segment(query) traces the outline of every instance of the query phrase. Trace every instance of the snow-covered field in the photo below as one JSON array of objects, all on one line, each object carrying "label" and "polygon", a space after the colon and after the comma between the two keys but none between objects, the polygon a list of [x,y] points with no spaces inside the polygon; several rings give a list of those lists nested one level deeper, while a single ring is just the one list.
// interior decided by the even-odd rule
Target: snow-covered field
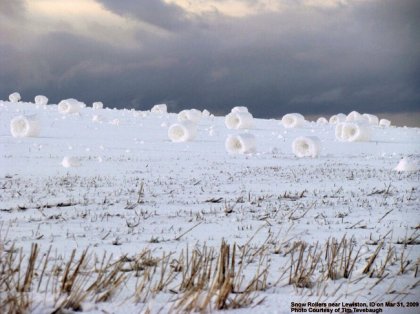
[{"label": "snow-covered field", "polygon": [[[83,108],[79,113],[60,114],[56,105],[41,104],[0,102],[0,308],[0,313],[26,299],[28,312],[42,313],[75,310],[92,313],[175,312],[226,309],[240,313],[282,313],[324,310],[382,310],[404,312],[417,312],[420,290],[418,268],[420,261],[419,171],[394,171],[400,159],[408,156],[417,163],[420,155],[420,128],[370,126],[372,139],[362,142],[343,142],[336,140],[335,125],[305,121],[299,128],[286,128],[277,120],[254,119],[254,128],[244,131],[255,136],[256,150],[249,154],[228,154],[225,148],[226,136],[244,132],[226,128],[224,117],[205,116],[198,122],[196,139],[178,143],[169,141],[168,128],[177,121],[177,114],[120,110]],[[40,127],[39,136],[18,138],[11,137],[10,122],[15,116],[35,114]],[[321,148],[318,158],[296,158],[292,151],[292,141],[299,136],[318,136]],[[314,302],[328,303],[291,308],[292,303]],[[403,302],[394,307],[384,302]],[[342,305],[351,301],[365,304]],[[327,308],[332,301],[341,303]]]}]

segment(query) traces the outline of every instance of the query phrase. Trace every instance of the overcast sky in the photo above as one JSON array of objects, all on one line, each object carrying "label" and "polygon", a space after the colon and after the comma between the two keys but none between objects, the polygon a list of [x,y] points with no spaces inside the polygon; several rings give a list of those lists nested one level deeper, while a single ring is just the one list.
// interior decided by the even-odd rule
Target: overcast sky
[{"label": "overcast sky", "polygon": [[35,95],[44,94],[54,103],[70,97],[89,103],[102,100],[106,106],[147,109],[156,103],[166,102],[172,112],[187,108],[207,109],[223,115],[233,106],[246,105],[256,117],[278,117],[288,112],[300,112],[306,114],[327,114],[357,110],[363,112],[420,112],[420,1],[414,0],[62,0],[0,0],[0,99],[6,99],[11,92],[19,91],[24,100],[32,100]]}]

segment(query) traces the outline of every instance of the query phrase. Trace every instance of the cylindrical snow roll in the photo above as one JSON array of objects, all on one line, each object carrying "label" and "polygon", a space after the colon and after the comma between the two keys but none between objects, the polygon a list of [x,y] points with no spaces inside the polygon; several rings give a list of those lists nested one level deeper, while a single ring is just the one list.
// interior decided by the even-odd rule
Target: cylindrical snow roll
[{"label": "cylindrical snow roll", "polygon": [[161,114],[166,114],[167,112],[167,105],[165,104],[157,104],[153,106],[151,110],[152,113]]},{"label": "cylindrical snow roll", "polygon": [[168,135],[169,139],[173,142],[184,142],[193,140],[195,138],[197,131],[197,129],[196,124],[190,121],[182,121],[184,122],[176,123],[174,124],[169,127],[168,131]]},{"label": "cylindrical snow roll", "polygon": [[93,115],[92,118],[92,122],[99,123],[104,122],[104,118],[100,115]]},{"label": "cylindrical snow roll", "polygon": [[12,136],[17,138],[28,137],[36,137],[40,134],[40,129],[38,121],[32,116],[18,116],[14,118],[13,118],[10,123],[10,131]]},{"label": "cylindrical snow roll", "polygon": [[346,118],[346,122],[367,123],[369,123],[369,121],[368,117],[365,116],[356,111],[353,111],[349,113]]},{"label": "cylindrical snow roll", "polygon": [[291,113],[284,115],[281,120],[282,125],[286,128],[297,128],[303,126],[305,120],[304,116],[298,113]]},{"label": "cylindrical snow roll", "polygon": [[379,125],[383,127],[387,127],[391,126],[391,121],[387,119],[380,119],[379,124]]},{"label": "cylindrical snow roll", "polygon": [[36,105],[44,106],[48,104],[48,98],[46,96],[40,95],[36,95],[38,96],[35,96],[34,100]]},{"label": "cylindrical snow roll", "polygon": [[183,110],[179,112],[177,116],[177,120],[180,121],[188,121],[189,119],[187,117],[187,113],[190,111],[188,110]]},{"label": "cylindrical snow roll", "polygon": [[416,171],[420,170],[420,162],[417,160],[405,157],[401,159],[398,164],[394,169],[395,171],[404,172],[412,171]]},{"label": "cylindrical snow roll", "polygon": [[377,125],[379,124],[379,120],[377,116],[375,115],[364,113],[362,116],[366,118],[369,124],[373,125]]},{"label": "cylindrical snow roll", "polygon": [[95,111],[96,110],[103,109],[104,106],[102,102],[93,102],[92,107]]},{"label": "cylindrical snow roll", "polygon": [[251,153],[255,152],[256,148],[256,140],[254,135],[246,133],[242,133],[244,134],[234,135],[229,135],[226,140],[225,143],[225,147],[228,153],[235,154],[244,154]]},{"label": "cylindrical snow roll", "polygon": [[244,106],[235,106],[237,107],[233,107],[231,110],[231,113],[244,112],[249,112],[248,108]]},{"label": "cylindrical snow roll", "polygon": [[120,124],[120,120],[118,119],[114,119],[108,123],[112,124],[111,125],[119,126]]},{"label": "cylindrical snow roll", "polygon": [[346,115],[342,113],[339,113],[330,117],[329,122],[331,124],[339,124],[337,123],[345,122],[346,119]]},{"label": "cylindrical snow roll", "polygon": [[228,114],[225,118],[225,124],[228,129],[249,129],[253,127],[253,115],[248,112],[237,112],[233,113],[233,112]]},{"label": "cylindrical snow roll", "polygon": [[337,134],[337,128],[341,126],[341,134],[339,139],[343,141],[353,142],[360,141],[369,141],[371,137],[371,129],[370,125],[366,124],[360,124],[352,122],[346,122],[348,123],[344,123],[340,126],[336,126],[336,136]]},{"label": "cylindrical snow roll", "polygon": [[296,156],[300,158],[305,157],[310,157],[314,158],[318,156],[321,148],[320,141],[317,136],[305,136],[303,137],[299,137],[294,140],[292,144],[292,148],[293,152]]},{"label": "cylindrical snow roll", "polygon": [[344,141],[345,139],[343,137],[343,132],[342,134],[343,127],[345,123],[346,122],[339,122],[341,123],[337,123],[335,129],[335,136],[337,140]]},{"label": "cylindrical snow roll", "polygon": [[198,123],[200,120],[202,116],[202,112],[196,109],[192,109],[188,110],[183,110],[180,112],[179,112],[177,117],[178,119],[178,121],[190,121],[194,123]]},{"label": "cylindrical snow roll", "polygon": [[362,115],[358,112],[357,111],[353,111],[349,113],[346,118],[346,121],[350,122],[354,121],[358,121]]},{"label": "cylindrical snow roll", "polygon": [[202,117],[206,118],[210,116],[210,112],[206,109],[205,108],[202,112]]},{"label": "cylindrical snow roll", "polygon": [[77,167],[81,166],[80,165],[80,162],[78,158],[76,157],[71,157],[68,156],[64,157],[61,163],[62,166],[66,168]]},{"label": "cylindrical snow roll", "polygon": [[317,119],[316,123],[319,124],[328,124],[328,121],[325,117],[321,117]]},{"label": "cylindrical snow roll", "polygon": [[71,99],[67,99],[60,101],[60,103],[58,105],[58,112],[62,114],[66,114],[79,113],[82,108],[82,103],[78,101],[75,99],[69,98]]},{"label": "cylindrical snow roll", "polygon": [[20,101],[21,99],[21,95],[17,92],[15,92],[9,95],[9,101],[15,103]]}]

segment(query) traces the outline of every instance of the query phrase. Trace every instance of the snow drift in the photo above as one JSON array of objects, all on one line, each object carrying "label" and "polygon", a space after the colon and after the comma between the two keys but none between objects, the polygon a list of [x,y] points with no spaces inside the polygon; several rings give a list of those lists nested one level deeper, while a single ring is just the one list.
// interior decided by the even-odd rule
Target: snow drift
[{"label": "snow drift", "polygon": [[176,123],[174,124],[169,127],[168,131],[168,135],[169,139],[173,142],[184,142],[193,140],[195,138],[197,131],[196,125],[193,122],[189,121],[182,121],[184,122]]},{"label": "snow drift", "polygon": [[13,118],[10,123],[10,131],[13,137],[19,138],[26,137],[36,137],[40,134],[40,129],[38,121],[36,120],[34,116],[18,116],[14,118]]},{"label": "snow drift", "polygon": [[10,102],[14,102],[15,103],[20,101],[21,99],[21,95],[17,92],[15,92],[9,95],[9,100]]},{"label": "snow drift", "polygon": [[368,124],[351,122],[343,122],[336,125],[335,134],[336,138],[341,141],[353,142],[358,141],[369,141],[371,137],[371,128]]},{"label": "snow drift", "polygon": [[346,119],[346,115],[342,113],[339,113],[330,117],[329,122],[331,124],[337,124],[345,121]]},{"label": "snow drift", "polygon": [[305,120],[304,116],[298,113],[291,113],[284,115],[281,120],[282,125],[286,128],[297,128],[303,126]]},{"label": "snow drift", "polygon": [[185,121],[190,121],[194,123],[198,123],[202,117],[202,112],[196,109],[190,109],[188,110],[182,110],[182,111],[178,113],[177,119],[182,122]]},{"label": "snow drift", "polygon": [[321,147],[319,138],[314,136],[305,136],[303,137],[299,137],[294,140],[292,144],[292,148],[293,152],[296,156],[300,158],[305,157],[310,157],[314,158],[318,156],[320,151],[320,147]]},{"label": "snow drift", "polygon": [[93,102],[92,107],[95,111],[96,110],[103,109],[104,107],[103,103],[101,102]]},{"label": "snow drift", "polygon": [[256,141],[254,135],[246,133],[242,133],[244,134],[234,135],[229,135],[226,140],[225,143],[225,147],[228,153],[235,154],[245,154],[255,152],[256,145]]},{"label": "snow drift", "polygon": [[78,113],[82,109],[84,104],[75,99],[71,98],[69,99],[67,99],[60,101],[57,108],[59,113],[63,114],[67,114]]},{"label": "snow drift", "polygon": [[160,114],[166,114],[167,112],[167,105],[165,104],[158,104],[154,105],[151,109],[152,114],[153,113]]},{"label": "snow drift", "polygon": [[36,105],[44,106],[48,104],[48,98],[45,96],[41,95],[37,95],[36,97],[35,95],[34,101]]},{"label": "snow drift", "polygon": [[252,114],[248,112],[230,112],[225,118],[225,124],[228,129],[249,129],[253,127],[254,123]]}]

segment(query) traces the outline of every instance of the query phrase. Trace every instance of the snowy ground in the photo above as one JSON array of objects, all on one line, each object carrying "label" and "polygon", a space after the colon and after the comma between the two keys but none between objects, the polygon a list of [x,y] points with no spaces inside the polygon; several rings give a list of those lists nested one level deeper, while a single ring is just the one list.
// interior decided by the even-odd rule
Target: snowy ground
[{"label": "snowy ground", "polygon": [[[420,158],[420,128],[375,127],[371,142],[345,143],[335,141],[334,126],[309,123],[298,129],[286,129],[276,120],[256,120],[256,127],[248,132],[254,134],[257,140],[257,152],[250,155],[228,155],[223,145],[227,135],[237,133],[225,127],[223,117],[208,117],[200,120],[198,136],[193,142],[171,143],[167,135],[168,127],[177,120],[175,114],[162,115],[135,111],[84,108],[80,114],[60,115],[56,105],[38,106],[28,103],[0,102],[0,254],[10,252],[13,243],[27,257],[31,251],[31,244],[38,243],[40,261],[51,246],[45,277],[54,278],[52,265],[66,265],[74,248],[77,259],[86,248],[91,259],[84,267],[88,270],[96,256],[100,258],[106,253],[114,261],[133,258],[146,251],[162,262],[170,253],[172,263],[188,251],[214,248],[217,253],[223,239],[232,247],[235,242],[247,260],[243,272],[245,284],[265,268],[253,290],[254,301],[233,312],[290,313],[292,302],[377,302],[371,309],[393,312],[394,308],[379,304],[385,302],[403,302],[399,312],[415,312],[419,309],[409,301],[419,301],[420,290],[418,268],[420,261],[419,172],[397,172],[392,170],[401,158],[409,155]],[[179,275],[161,289],[156,289],[147,296],[136,297],[139,272],[124,271],[126,279],[105,302],[87,298],[82,302],[81,310],[93,313],[126,313],[146,311],[181,311],[186,308],[173,306],[182,296]],[[331,255],[327,254],[333,238],[340,242],[344,236],[347,247],[353,246],[352,255],[357,257],[349,278],[331,278],[326,275]],[[10,119],[21,114],[36,114],[42,128],[40,136],[35,138],[12,138],[9,129]],[[291,141],[300,135],[316,135],[321,139],[322,149],[319,159],[298,159],[292,154]],[[52,291],[44,279],[42,286],[29,291],[33,302],[29,310],[39,313],[56,309],[60,293]],[[306,285],[292,280],[300,252],[304,260],[315,265]],[[65,168],[60,164],[64,156],[80,157],[80,167]],[[156,273],[162,273],[163,263],[152,266]],[[36,286],[41,277],[37,271],[32,285]],[[93,115],[100,115],[103,122],[92,122]],[[366,266],[373,256],[372,266],[366,271]],[[62,272],[57,272],[56,282],[61,280]],[[325,309],[306,305],[303,309]],[[109,123],[115,119],[119,119],[119,125]]]}]

